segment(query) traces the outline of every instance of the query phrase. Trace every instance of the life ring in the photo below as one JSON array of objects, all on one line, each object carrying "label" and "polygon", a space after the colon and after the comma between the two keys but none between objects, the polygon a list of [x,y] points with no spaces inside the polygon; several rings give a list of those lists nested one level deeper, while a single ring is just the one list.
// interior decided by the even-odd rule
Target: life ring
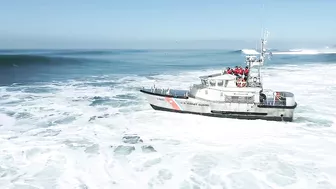
[{"label": "life ring", "polygon": [[239,78],[236,83],[237,85],[237,87],[241,88],[242,87],[246,87],[247,83],[246,82],[243,78]]},{"label": "life ring", "polygon": [[253,77],[253,82],[257,82],[257,77]]}]

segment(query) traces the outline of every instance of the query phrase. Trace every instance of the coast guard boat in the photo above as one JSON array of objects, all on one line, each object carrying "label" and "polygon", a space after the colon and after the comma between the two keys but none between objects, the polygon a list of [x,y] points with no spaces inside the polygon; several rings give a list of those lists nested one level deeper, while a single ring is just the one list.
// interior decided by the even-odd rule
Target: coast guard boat
[{"label": "coast guard boat", "polygon": [[163,89],[154,87],[147,89],[143,88],[139,91],[145,94],[149,103],[153,109],[158,110],[174,112],[197,114],[208,116],[228,118],[249,119],[257,119],[279,121],[293,121],[294,111],[297,106],[293,93],[284,91],[274,91],[264,89],[262,81],[261,68],[264,64],[266,51],[264,47],[267,43],[265,34],[261,41],[261,52],[256,55],[247,55],[245,61],[249,69],[246,82],[243,78],[223,72],[216,74],[204,76],[200,77],[201,83],[192,85],[189,90]]}]

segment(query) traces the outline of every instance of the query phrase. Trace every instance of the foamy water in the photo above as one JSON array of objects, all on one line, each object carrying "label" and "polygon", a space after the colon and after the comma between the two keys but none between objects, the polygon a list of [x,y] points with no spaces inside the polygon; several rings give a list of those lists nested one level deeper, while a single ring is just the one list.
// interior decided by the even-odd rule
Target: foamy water
[{"label": "foamy water", "polygon": [[273,54],[282,55],[313,55],[332,54],[336,54],[336,49],[330,48],[327,48],[323,49],[294,49],[287,51],[277,52],[273,52]]},{"label": "foamy water", "polygon": [[[264,83],[267,89],[294,91],[298,105],[293,123],[289,123],[255,120],[255,121],[215,118],[155,111],[151,109],[144,96],[137,91],[139,87],[153,85],[181,89],[189,87],[192,83],[199,82],[198,76],[219,71],[211,70],[178,73],[174,75],[162,75],[150,77],[138,77],[134,76],[116,77],[108,76],[89,79],[85,81],[72,81],[28,86],[0,87],[1,96],[0,101],[1,109],[0,120],[0,188],[150,188],[242,188],[246,189],[267,188],[318,188],[322,189],[336,188],[336,149],[336,115],[335,110],[336,82],[333,78],[336,71],[336,65],[315,64],[311,67],[303,66],[285,66],[265,69]],[[127,134],[136,134],[141,137],[143,143],[129,144],[123,143],[122,137]],[[151,145],[156,151],[146,153],[141,150],[143,145]],[[115,150],[120,145],[126,146],[122,151]]]},{"label": "foamy water", "polygon": [[[273,55],[315,55],[332,54],[336,54],[336,49],[332,48],[333,49],[327,48],[325,49],[318,50],[314,49],[294,49],[287,51],[280,51],[272,52]],[[260,54],[260,53],[253,49],[241,49],[242,53],[249,55],[256,55]]]}]

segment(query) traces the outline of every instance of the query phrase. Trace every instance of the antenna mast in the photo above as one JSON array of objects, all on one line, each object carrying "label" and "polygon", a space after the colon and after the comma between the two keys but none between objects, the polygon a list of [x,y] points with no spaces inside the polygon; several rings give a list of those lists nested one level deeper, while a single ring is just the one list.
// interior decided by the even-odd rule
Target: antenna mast
[{"label": "antenna mast", "polygon": [[267,41],[267,37],[268,39],[269,32],[266,30],[262,38],[261,39],[261,46],[260,55],[259,59],[260,63],[258,67],[258,77],[259,77],[261,82],[263,83],[262,80],[263,80],[261,74],[261,67],[264,63],[265,59],[266,47],[265,48]]}]

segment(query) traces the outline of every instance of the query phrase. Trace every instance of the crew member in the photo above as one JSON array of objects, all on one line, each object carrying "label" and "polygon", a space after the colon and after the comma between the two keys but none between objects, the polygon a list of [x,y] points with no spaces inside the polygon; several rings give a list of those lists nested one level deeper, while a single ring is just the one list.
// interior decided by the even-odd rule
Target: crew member
[{"label": "crew member", "polygon": [[245,80],[247,80],[249,72],[248,66],[246,66],[244,70],[244,74],[245,78],[244,76]]},{"label": "crew member", "polygon": [[244,73],[244,71],[240,65],[238,69],[238,73],[241,77]]},{"label": "crew member", "polygon": [[244,75],[247,76],[249,72],[248,66],[246,66],[244,70]]},{"label": "crew member", "polygon": [[226,72],[228,74],[233,74],[233,71],[229,66]]},{"label": "crew member", "polygon": [[237,65],[233,71],[233,74],[237,76],[238,76],[238,67]]}]

